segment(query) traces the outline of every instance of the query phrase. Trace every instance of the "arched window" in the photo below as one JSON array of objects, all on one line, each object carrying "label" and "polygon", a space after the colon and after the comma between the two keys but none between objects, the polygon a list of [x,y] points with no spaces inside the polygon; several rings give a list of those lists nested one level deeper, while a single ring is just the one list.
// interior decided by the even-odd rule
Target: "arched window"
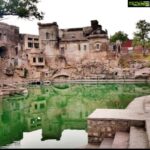
[{"label": "arched window", "polygon": [[101,43],[96,43],[95,46],[95,48],[98,52],[101,48]]}]

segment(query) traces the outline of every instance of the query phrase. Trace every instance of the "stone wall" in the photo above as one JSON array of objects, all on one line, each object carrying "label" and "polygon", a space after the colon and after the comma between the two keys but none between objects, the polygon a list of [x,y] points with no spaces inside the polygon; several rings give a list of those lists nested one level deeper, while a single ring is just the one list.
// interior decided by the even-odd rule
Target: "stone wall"
[{"label": "stone wall", "polygon": [[131,125],[140,126],[138,127],[143,126],[144,126],[144,121],[125,120],[95,120],[90,119],[89,121],[88,119],[88,143],[99,143],[97,144],[101,143],[104,138],[113,138],[116,132],[118,131],[125,132],[129,132],[130,128]]},{"label": "stone wall", "polygon": [[60,52],[62,47],[63,48],[65,49],[64,54],[64,56],[68,59],[75,60],[73,61],[78,61],[82,59],[85,55],[86,54],[90,53],[89,52],[89,45],[88,41],[80,41],[76,42],[61,42],[60,45]]},{"label": "stone wall", "polygon": [[19,28],[15,26],[9,25],[5,23],[0,23],[0,57],[15,57],[17,55],[18,51],[19,35]]},{"label": "stone wall", "polygon": [[56,22],[52,22],[54,23],[43,24],[39,23],[38,26],[39,24],[39,34],[40,44],[40,48],[43,52],[44,50],[45,55],[46,55],[50,57],[52,56],[56,56],[58,52],[58,40],[59,34],[58,36],[59,31],[58,30],[58,26]]}]

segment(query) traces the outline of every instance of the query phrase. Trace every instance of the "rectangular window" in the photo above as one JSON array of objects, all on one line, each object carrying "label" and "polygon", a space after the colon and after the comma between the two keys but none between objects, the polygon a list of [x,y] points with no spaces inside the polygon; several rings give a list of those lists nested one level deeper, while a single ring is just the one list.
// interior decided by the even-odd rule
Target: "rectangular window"
[{"label": "rectangular window", "polygon": [[18,55],[18,47],[15,48],[16,55]]},{"label": "rectangular window", "polygon": [[84,50],[88,49],[87,48],[86,44],[85,46],[84,44]]},{"label": "rectangular window", "polygon": [[49,39],[50,37],[50,35],[47,31],[46,35],[46,39]]},{"label": "rectangular window", "polygon": [[46,106],[42,103],[41,105],[40,103],[40,109],[46,108],[44,107]]},{"label": "rectangular window", "polygon": [[43,58],[41,57],[39,57],[38,60],[39,63],[43,63]]},{"label": "rectangular window", "polygon": [[80,43],[78,46],[78,50],[80,51],[81,50]]},{"label": "rectangular window", "polygon": [[34,38],[34,41],[39,41],[39,39],[38,38]]},{"label": "rectangular window", "polygon": [[35,106],[35,109],[37,109],[37,104],[33,105]]},{"label": "rectangular window", "polygon": [[39,43],[34,43],[34,47],[37,48],[39,48]]},{"label": "rectangular window", "polygon": [[29,41],[33,40],[31,39],[33,38],[28,38]]},{"label": "rectangular window", "polygon": [[100,49],[100,45],[98,44],[96,44],[96,49]]},{"label": "rectangular window", "polygon": [[28,46],[29,48],[33,48],[33,43],[30,43],[29,41]]},{"label": "rectangular window", "polygon": [[36,63],[36,59],[37,58],[33,57],[33,62]]},{"label": "rectangular window", "polygon": [[52,32],[51,37],[53,40],[54,38],[54,34]]}]

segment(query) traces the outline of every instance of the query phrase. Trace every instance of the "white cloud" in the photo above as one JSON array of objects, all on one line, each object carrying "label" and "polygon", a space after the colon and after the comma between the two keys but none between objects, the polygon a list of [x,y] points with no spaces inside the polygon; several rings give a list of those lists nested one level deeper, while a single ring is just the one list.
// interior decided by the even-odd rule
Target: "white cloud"
[{"label": "white cloud", "polygon": [[[150,8],[128,8],[127,5],[127,0],[41,0],[41,1],[38,5],[39,9],[45,12],[45,17],[43,21],[40,22],[52,22],[56,21],[58,24],[60,28],[66,28],[79,27],[88,26],[90,25],[90,21],[93,20],[97,19],[99,22],[103,27],[103,29],[107,29],[108,30],[108,34],[111,35],[120,30],[123,31],[128,34],[130,38],[132,38],[132,34],[136,31],[135,26],[136,22],[140,20],[141,19],[145,19],[146,21],[150,21]],[[3,21],[20,27],[20,33],[38,34],[38,31],[37,20],[31,21],[26,20],[22,19],[13,19],[16,17],[12,17],[9,19]]]}]

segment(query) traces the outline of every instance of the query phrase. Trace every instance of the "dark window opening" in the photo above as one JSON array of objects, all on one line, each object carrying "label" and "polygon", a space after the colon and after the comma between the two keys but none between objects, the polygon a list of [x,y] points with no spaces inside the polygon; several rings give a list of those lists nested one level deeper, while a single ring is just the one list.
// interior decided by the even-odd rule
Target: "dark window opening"
[{"label": "dark window opening", "polygon": [[46,35],[46,39],[49,39],[50,37],[50,35],[47,31]]},{"label": "dark window opening", "polygon": [[40,104],[40,109],[42,109],[46,106],[44,104]]},{"label": "dark window opening", "polygon": [[18,54],[18,48],[16,46],[15,50],[17,56]]},{"label": "dark window opening", "polygon": [[19,34],[19,30],[18,29],[14,29],[14,33],[17,34]]},{"label": "dark window opening", "polygon": [[39,41],[39,39],[38,38],[34,38],[34,41]]},{"label": "dark window opening", "polygon": [[80,51],[81,50],[80,43],[78,46],[78,50]]},{"label": "dark window opening", "polygon": [[31,48],[33,48],[33,43],[28,43],[28,47]]},{"label": "dark window opening", "polygon": [[52,40],[54,38],[54,34],[52,32],[51,36]]},{"label": "dark window opening", "polygon": [[100,45],[98,44],[96,44],[96,49],[100,49]]},{"label": "dark window opening", "polygon": [[32,38],[28,38],[28,40],[34,40]]},{"label": "dark window opening", "polygon": [[38,60],[38,62],[42,63],[43,62],[43,58],[41,57],[39,57]]},{"label": "dark window opening", "polygon": [[85,46],[84,44],[84,50],[88,49],[87,48],[86,44]]},{"label": "dark window opening", "polygon": [[35,119],[33,118],[30,120],[31,124],[35,124]]},{"label": "dark window opening", "polygon": [[5,47],[0,47],[0,57],[4,58],[5,57],[6,57],[8,53],[7,52],[7,48]]},{"label": "dark window opening", "polygon": [[37,48],[39,48],[39,43],[34,43],[34,47]]},{"label": "dark window opening", "polygon": [[36,58],[34,56],[33,58],[33,62],[35,63],[36,62]]},{"label": "dark window opening", "polygon": [[73,36],[72,34],[72,38],[75,38],[74,34]]},{"label": "dark window opening", "polygon": [[35,109],[37,109],[37,104],[35,104]]}]

